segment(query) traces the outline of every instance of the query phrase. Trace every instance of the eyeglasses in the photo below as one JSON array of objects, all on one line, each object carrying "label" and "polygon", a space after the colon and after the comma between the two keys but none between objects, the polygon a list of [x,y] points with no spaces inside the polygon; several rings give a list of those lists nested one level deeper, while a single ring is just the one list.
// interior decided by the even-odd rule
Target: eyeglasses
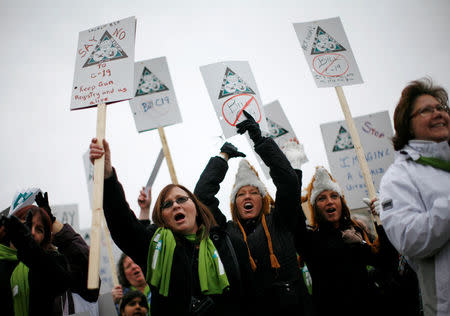
[{"label": "eyeglasses", "polygon": [[410,116],[410,118],[414,118],[415,116],[419,115],[423,117],[428,117],[432,114],[433,114],[435,110],[442,113],[443,112],[450,113],[449,107],[446,105],[442,105],[440,104],[434,107],[432,106],[427,106],[417,111]]},{"label": "eyeglasses", "polygon": [[183,204],[189,200],[189,197],[185,196],[182,196],[177,198],[174,200],[170,200],[166,201],[160,205],[163,210],[172,207],[175,202],[180,205]]}]

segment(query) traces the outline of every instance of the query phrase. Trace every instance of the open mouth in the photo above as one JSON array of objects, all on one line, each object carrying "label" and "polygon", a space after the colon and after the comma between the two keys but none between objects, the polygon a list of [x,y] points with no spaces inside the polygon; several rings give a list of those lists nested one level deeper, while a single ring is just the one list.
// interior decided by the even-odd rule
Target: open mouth
[{"label": "open mouth", "polygon": [[331,209],[327,209],[326,212],[329,214],[331,214],[335,212],[337,210],[334,208],[329,208]]},{"label": "open mouth", "polygon": [[179,214],[176,214],[174,218],[176,222],[177,222],[184,219],[185,217],[185,215],[181,213],[177,213]]},{"label": "open mouth", "polygon": [[249,202],[248,202],[244,204],[244,209],[249,210],[251,210],[253,208],[253,204]]}]

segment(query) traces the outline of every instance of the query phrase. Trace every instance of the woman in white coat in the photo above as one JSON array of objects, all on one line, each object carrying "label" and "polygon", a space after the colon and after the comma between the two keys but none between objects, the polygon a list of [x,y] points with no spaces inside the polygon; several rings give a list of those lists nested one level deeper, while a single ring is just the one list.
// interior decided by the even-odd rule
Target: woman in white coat
[{"label": "woman in white coat", "polygon": [[380,218],[389,239],[399,252],[404,255],[417,274],[420,287],[425,315],[450,315],[450,169],[450,122],[447,92],[441,87],[433,85],[430,79],[422,79],[410,83],[403,91],[394,114],[395,133],[393,140],[396,156],[395,160],[382,179],[380,187],[380,199],[382,207]]}]

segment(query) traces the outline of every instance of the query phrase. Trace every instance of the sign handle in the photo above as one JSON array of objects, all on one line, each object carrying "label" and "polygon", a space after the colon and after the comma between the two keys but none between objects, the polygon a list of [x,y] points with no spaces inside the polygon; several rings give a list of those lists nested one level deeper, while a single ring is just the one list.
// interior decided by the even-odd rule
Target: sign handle
[{"label": "sign handle", "polygon": [[117,274],[116,267],[113,255],[112,250],[111,238],[109,230],[107,226],[106,221],[104,216],[102,216],[102,223],[105,239],[107,246],[109,261],[111,269],[113,284],[115,286],[119,285]]},{"label": "sign handle", "polygon": [[[92,221],[90,237],[91,239],[90,245],[88,279],[88,289],[97,289],[99,286],[99,274],[100,252],[101,223],[101,219],[103,215],[103,200],[104,176],[105,154],[102,157],[94,161],[94,177],[93,200]],[[97,105],[97,124],[96,137],[99,145],[103,147],[103,139],[105,138],[106,116],[106,103],[102,103]]]},{"label": "sign handle", "polygon": [[158,130],[160,136],[163,149],[166,160],[169,170],[171,178],[173,184],[178,184],[178,183],[175,171],[170,153],[165,134],[163,127],[159,127]]},{"label": "sign handle", "polygon": [[[359,135],[356,128],[345,96],[343,90],[341,86],[336,86],[335,89],[343,112],[347,123],[349,128],[349,131],[352,141],[364,179],[369,195],[369,197],[371,200],[376,197],[376,192],[367,162],[365,158],[365,154],[360,141]],[[372,220],[372,224],[375,235],[377,235],[374,222],[376,221],[370,211],[369,213]]]}]

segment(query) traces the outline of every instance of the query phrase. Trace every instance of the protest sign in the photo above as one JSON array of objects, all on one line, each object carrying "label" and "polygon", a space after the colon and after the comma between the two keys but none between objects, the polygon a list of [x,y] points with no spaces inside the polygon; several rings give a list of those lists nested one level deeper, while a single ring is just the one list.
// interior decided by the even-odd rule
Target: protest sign
[{"label": "protest sign", "polygon": [[[345,197],[350,209],[355,209],[365,207],[362,199],[368,196],[368,191],[360,168],[358,162],[351,136],[348,131],[348,126],[345,120],[321,124],[321,129],[330,169],[334,177],[344,191]],[[378,188],[382,177],[394,160],[394,150],[390,140],[393,134],[388,112],[384,111],[354,118],[355,125],[360,136],[361,142],[365,149],[365,156],[375,188]]]},{"label": "protest sign", "polygon": [[246,119],[243,110],[246,110],[259,123],[262,130],[268,132],[265,116],[262,108],[262,104],[257,86],[249,65],[248,61],[227,61],[207,65],[199,67],[211,100],[225,137],[228,138],[237,134],[236,125]]},{"label": "protest sign", "polygon": [[339,17],[303,23],[294,23],[294,27],[300,44],[317,86],[320,87],[331,87],[358,84],[363,82],[355,59],[346,35],[343,26]]},{"label": "protest sign", "polygon": [[134,97],[129,102],[138,133],[182,122],[181,114],[177,102],[167,62],[164,56],[159,58],[151,59],[135,63],[134,78]]},{"label": "protest sign", "polygon": [[51,205],[52,214],[55,216],[58,221],[64,224],[69,224],[74,230],[78,231],[79,229],[79,216],[78,205],[76,204],[63,204],[61,205]]},{"label": "protest sign", "polygon": [[[293,129],[280,104],[278,100],[277,100],[263,106],[263,109],[265,114],[268,127],[268,132],[262,132],[263,136],[267,137],[271,137],[275,142],[281,148],[291,139],[297,138]],[[266,177],[270,179],[269,169],[258,155],[257,159]],[[253,147],[253,144],[248,137],[249,142]]]},{"label": "protest sign", "polygon": [[73,110],[92,107],[98,104],[116,102],[132,98],[134,85],[133,78],[136,19],[133,16],[125,19],[98,26],[79,33],[78,46],[76,56],[75,71],[72,92],[71,105],[70,109]]},{"label": "protest sign", "polygon": [[[129,99],[133,96],[134,81],[134,49],[136,25],[136,20],[133,16],[125,19],[109,23],[80,32],[76,60],[73,90],[71,104],[71,110],[86,108],[97,105],[97,117],[96,136],[98,144],[102,147],[105,135],[106,121],[106,104]],[[98,277],[100,246],[101,223],[103,216],[103,189],[105,156],[94,160],[94,177],[92,211],[91,244],[89,258],[88,289],[98,288]]]}]

